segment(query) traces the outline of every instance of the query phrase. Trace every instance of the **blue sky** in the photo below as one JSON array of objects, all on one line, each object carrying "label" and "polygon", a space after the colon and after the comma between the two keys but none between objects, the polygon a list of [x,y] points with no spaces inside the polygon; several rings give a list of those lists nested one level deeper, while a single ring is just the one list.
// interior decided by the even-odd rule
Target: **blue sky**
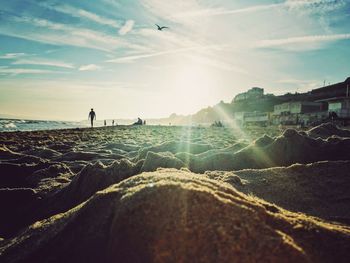
[{"label": "blue sky", "polygon": [[[117,0],[75,1],[0,0],[0,113],[43,119],[84,120],[90,108],[94,107],[99,118],[165,117],[172,113],[189,114],[220,101],[231,101],[234,95],[255,86],[264,87],[266,92],[280,94],[287,92],[304,91],[322,86],[325,79],[327,83],[341,82],[350,75],[350,0],[293,0],[281,1],[181,0],[177,1],[159,0],[141,0],[137,1]],[[170,28],[158,32],[154,24],[165,25]]]}]

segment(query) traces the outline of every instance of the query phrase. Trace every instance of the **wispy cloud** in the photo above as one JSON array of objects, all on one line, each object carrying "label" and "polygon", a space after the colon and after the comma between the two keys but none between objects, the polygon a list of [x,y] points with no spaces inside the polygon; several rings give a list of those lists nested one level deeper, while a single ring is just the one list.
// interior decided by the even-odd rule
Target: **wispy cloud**
[{"label": "wispy cloud", "polygon": [[135,22],[132,20],[127,20],[124,25],[120,28],[119,33],[120,35],[124,35],[131,31],[133,28]]},{"label": "wispy cloud", "polygon": [[172,16],[175,18],[206,17],[225,15],[241,14],[246,13],[250,13],[268,10],[275,8],[285,8],[290,11],[311,12],[322,13],[332,11],[338,9],[342,7],[346,4],[344,0],[288,0],[281,3],[271,4],[250,6],[242,8],[235,9],[215,8],[208,8],[196,10],[177,13]]},{"label": "wispy cloud", "polygon": [[205,65],[218,69],[222,70],[227,71],[235,72],[241,74],[248,74],[247,70],[246,70],[242,67],[235,66],[230,63],[224,61],[215,57],[207,56],[195,56],[189,55],[192,57],[192,61],[198,62],[196,63],[200,65]]},{"label": "wispy cloud", "polygon": [[26,53],[6,53],[8,54],[0,55],[0,59],[15,59],[19,57],[22,57],[26,55]]},{"label": "wispy cloud", "polygon": [[12,19],[15,22],[21,23],[25,23],[33,25],[33,26],[45,28],[53,30],[64,30],[67,26],[63,24],[51,22],[51,21],[44,19],[42,19],[24,16],[18,17],[20,16],[13,16]]},{"label": "wispy cloud", "polygon": [[102,67],[94,64],[86,64],[88,65],[83,65],[79,67],[79,71],[91,71],[100,70],[101,68]]},{"label": "wispy cloud", "polygon": [[34,59],[19,59],[13,62],[12,64],[17,65],[38,65],[49,66],[65,68],[70,68],[70,69],[74,68],[74,65],[72,64],[60,61],[51,60],[43,59],[38,59],[32,58]]},{"label": "wispy cloud", "polygon": [[109,18],[103,17],[97,14],[81,9],[68,5],[56,5],[42,4],[43,7],[50,9],[75,17],[86,19],[103,25],[107,25],[112,27],[119,28],[121,24],[117,21]]},{"label": "wispy cloud", "polygon": [[311,12],[322,13],[332,11],[340,8],[346,5],[346,1],[344,0],[287,0],[284,4],[285,6],[291,10],[297,10],[303,12]]},{"label": "wispy cloud", "polygon": [[260,5],[252,6],[244,8],[234,9],[213,8],[203,9],[194,11],[184,12],[178,13],[173,16],[175,17],[194,17],[209,16],[228,15],[232,14],[249,13],[266,10],[268,10],[272,8],[281,7],[285,5],[282,3],[277,3],[279,4]]},{"label": "wispy cloud", "polygon": [[261,48],[266,48],[281,47],[293,44],[317,43],[320,43],[334,41],[350,39],[350,33],[348,34],[344,34],[322,35],[315,35],[296,37],[292,37],[281,39],[273,39],[263,40],[259,41],[256,45],[256,47]]},{"label": "wispy cloud", "polygon": [[0,32],[5,35],[13,36],[38,42],[47,43],[57,45],[63,45],[76,46],[97,49],[105,51],[111,51],[123,46],[127,46],[126,42],[118,37],[109,35],[89,29],[76,27],[64,24],[58,23],[43,19],[39,19],[31,17],[25,17],[12,16],[8,17],[13,21],[24,25],[28,28],[34,28],[31,30],[24,30],[9,26],[8,24],[0,25]]},{"label": "wispy cloud", "polygon": [[117,58],[108,60],[105,62],[116,63],[129,63],[139,59],[155,57],[164,55],[177,53],[182,52],[187,50],[184,49],[180,49],[176,50],[172,50],[159,52],[155,52],[146,54],[141,54],[137,55],[127,56]]},{"label": "wispy cloud", "polygon": [[16,68],[0,68],[0,74],[5,75],[11,75],[28,74],[42,74],[57,73],[61,73],[59,72],[50,70],[38,69],[34,69]]},{"label": "wispy cloud", "polygon": [[185,48],[172,49],[158,52],[154,52],[130,56],[126,56],[108,60],[105,62],[116,63],[126,63],[141,59],[146,58],[156,57],[165,55],[181,53],[189,51],[198,51],[212,49],[218,49],[216,48],[223,46],[221,45],[210,45],[206,46],[194,45],[196,46],[183,47]]}]

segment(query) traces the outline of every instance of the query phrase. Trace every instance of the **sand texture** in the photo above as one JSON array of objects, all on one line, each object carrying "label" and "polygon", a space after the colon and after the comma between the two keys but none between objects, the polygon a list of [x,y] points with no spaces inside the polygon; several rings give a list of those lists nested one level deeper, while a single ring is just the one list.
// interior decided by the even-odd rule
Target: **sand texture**
[{"label": "sand texture", "polygon": [[350,255],[350,138],[348,130],[341,129],[331,124],[324,124],[307,131],[259,129],[239,132],[226,128],[176,127],[159,127],[155,126],[133,127],[122,126],[102,128],[0,133],[0,262],[348,262]]}]

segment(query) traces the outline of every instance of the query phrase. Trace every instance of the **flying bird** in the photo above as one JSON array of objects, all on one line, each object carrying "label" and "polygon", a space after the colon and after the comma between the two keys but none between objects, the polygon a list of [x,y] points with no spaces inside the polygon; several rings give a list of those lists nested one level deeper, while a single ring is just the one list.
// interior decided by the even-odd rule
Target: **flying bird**
[{"label": "flying bird", "polygon": [[170,28],[165,26],[160,27],[159,25],[155,24],[157,27],[157,29],[161,31],[166,28]]}]

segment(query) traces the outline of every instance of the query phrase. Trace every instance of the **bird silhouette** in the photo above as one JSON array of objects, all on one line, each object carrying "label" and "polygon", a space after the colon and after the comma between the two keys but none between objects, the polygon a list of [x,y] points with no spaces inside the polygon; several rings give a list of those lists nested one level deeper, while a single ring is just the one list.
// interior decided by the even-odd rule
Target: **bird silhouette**
[{"label": "bird silhouette", "polygon": [[166,28],[170,28],[165,26],[160,27],[159,25],[155,24],[157,27],[157,29],[161,31]]}]

